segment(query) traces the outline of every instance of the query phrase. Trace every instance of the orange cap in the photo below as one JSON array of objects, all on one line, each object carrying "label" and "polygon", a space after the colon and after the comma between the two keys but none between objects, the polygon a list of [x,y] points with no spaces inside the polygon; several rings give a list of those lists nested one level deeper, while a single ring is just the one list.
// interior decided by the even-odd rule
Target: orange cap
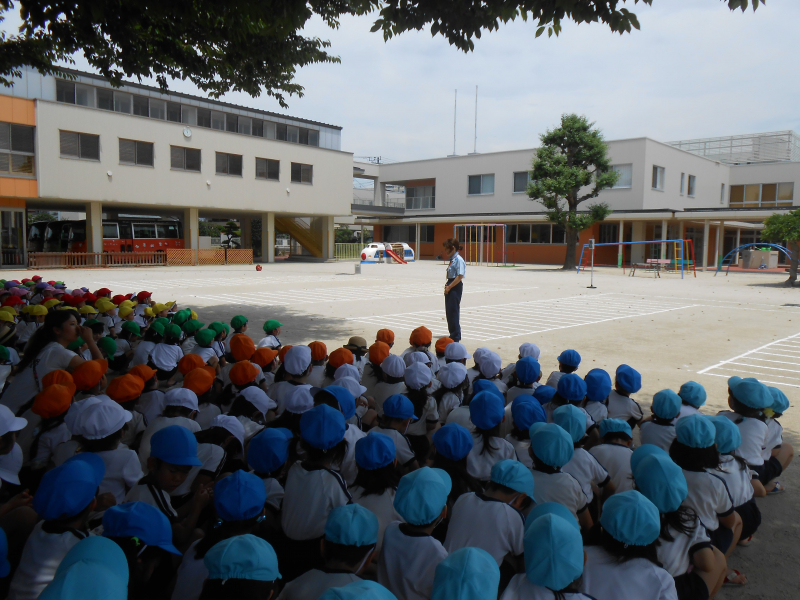
[{"label": "orange cap", "polygon": [[42,382],[43,388],[55,384],[74,383],[73,377],[67,370],[54,370],[43,377]]},{"label": "orange cap", "polygon": [[107,388],[106,393],[109,397],[119,403],[125,403],[134,400],[140,396],[146,383],[139,377],[131,374],[126,374],[112,380]]},{"label": "orange cap", "polygon": [[91,389],[98,384],[108,369],[108,362],[104,359],[97,359],[95,360],[89,360],[82,363],[73,371],[72,378],[77,389],[81,391],[86,391]]},{"label": "orange cap", "polygon": [[212,386],[214,382],[216,374],[215,370],[209,367],[209,369],[201,367],[193,370],[186,374],[183,381],[183,387],[193,391],[198,397],[207,392]]},{"label": "orange cap", "polygon": [[141,364],[133,367],[129,369],[128,374],[136,375],[142,379],[145,383],[149,381],[156,375],[157,371],[146,365]]},{"label": "orange cap", "polygon": [[319,341],[314,341],[308,344],[308,345],[311,350],[311,357],[313,361],[324,361],[327,356],[327,348],[325,344]]},{"label": "orange cap", "polygon": [[435,346],[435,351],[438,353],[444,353],[445,349],[447,345],[455,341],[448,337],[442,337],[437,340]]},{"label": "orange cap", "polygon": [[390,353],[390,347],[385,343],[377,340],[369,349],[369,361],[373,364],[380,365],[383,361]]},{"label": "orange cap", "polygon": [[251,358],[251,361],[257,365],[263,368],[273,362],[278,355],[278,351],[270,348],[264,347],[257,349]]},{"label": "orange cap", "polygon": [[353,364],[354,360],[352,352],[345,348],[339,348],[330,353],[328,360],[329,364],[335,368],[337,368],[344,364]]},{"label": "orange cap", "polygon": [[229,377],[231,382],[238,387],[241,387],[255,380],[259,371],[255,365],[249,361],[239,361],[230,369]]},{"label": "orange cap", "polygon": [[292,348],[292,345],[285,345],[287,346],[282,346],[280,350],[278,352],[278,356],[281,363],[285,362],[284,361],[284,358],[289,349]]},{"label": "orange cap", "polygon": [[201,367],[206,363],[199,355],[193,354],[188,354],[181,358],[178,364],[178,369],[184,376],[193,370]]},{"label": "orange cap", "polygon": [[376,341],[380,341],[389,345],[393,344],[395,336],[393,331],[389,329],[380,329],[376,335]]},{"label": "orange cap", "polygon": [[422,326],[413,330],[409,339],[410,344],[413,346],[425,346],[429,345],[432,341],[432,333],[427,327]]},{"label": "orange cap", "polygon": [[70,382],[47,385],[35,398],[31,410],[44,419],[55,417],[65,413],[69,408],[76,389],[74,384]]},{"label": "orange cap", "polygon": [[234,334],[230,341],[230,351],[236,361],[249,360],[255,352],[255,344],[251,338],[245,334]]}]

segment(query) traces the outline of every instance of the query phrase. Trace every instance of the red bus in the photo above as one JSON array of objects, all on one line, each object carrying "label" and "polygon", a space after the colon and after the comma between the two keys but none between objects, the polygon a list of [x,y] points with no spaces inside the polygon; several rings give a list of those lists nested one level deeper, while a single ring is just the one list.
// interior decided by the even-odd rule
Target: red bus
[{"label": "red bus", "polygon": [[[167,220],[143,220],[137,219],[103,221],[103,252],[131,252],[164,251],[168,249],[184,249],[182,226],[179,221]],[[85,221],[77,221],[72,223],[69,229],[67,252],[87,252],[86,233]]]}]

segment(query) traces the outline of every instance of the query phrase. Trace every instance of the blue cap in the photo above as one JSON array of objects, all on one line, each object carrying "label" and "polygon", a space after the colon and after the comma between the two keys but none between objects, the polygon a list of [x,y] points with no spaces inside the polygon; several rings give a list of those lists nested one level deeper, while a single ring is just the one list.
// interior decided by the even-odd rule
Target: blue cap
[{"label": "blue cap", "polygon": [[699,414],[694,414],[679,419],[675,425],[677,441],[687,446],[694,448],[707,448],[715,444],[716,430],[713,423],[709,417]]},{"label": "blue cap", "polygon": [[584,379],[587,389],[586,395],[589,400],[601,402],[606,400],[610,393],[612,388],[612,383],[610,375],[604,370],[595,368],[589,371]]},{"label": "blue cap", "polygon": [[439,516],[446,504],[452,485],[450,477],[444,470],[424,467],[402,477],[398,485],[394,501],[394,507],[398,514],[407,522],[413,525],[429,525]]},{"label": "blue cap", "polygon": [[398,600],[391,592],[381,585],[373,581],[367,580],[359,580],[342,587],[329,588],[320,596],[318,600]]},{"label": "blue cap", "polygon": [[339,404],[340,409],[347,421],[354,416],[356,412],[355,397],[349,390],[341,386],[335,385],[329,385],[322,389],[335,397]]},{"label": "blue cap", "polygon": [[52,581],[38,597],[43,600],[127,600],[129,573],[127,560],[123,551],[116,543],[104,537],[90,536],[80,541],[71,548],[59,565]]},{"label": "blue cap", "polygon": [[325,528],[325,539],[333,543],[348,546],[371,546],[377,544],[379,528],[378,518],[369,510],[355,503],[347,505],[336,507],[329,512]]},{"label": "blue cap", "polygon": [[552,514],[546,514],[535,519],[527,529],[524,536],[524,552],[526,576],[531,583],[553,590],[562,590],[582,575],[584,564],[584,552],[581,534],[574,526],[575,518],[570,514],[568,519]]},{"label": "blue cap", "polygon": [[586,433],[586,413],[579,408],[571,404],[567,404],[556,409],[553,413],[553,422],[564,429],[570,436],[573,442],[576,443],[583,439]]},{"label": "blue cap", "polygon": [[327,450],[335,446],[343,440],[347,428],[343,414],[339,411],[327,405],[319,405],[302,414],[300,421],[300,432],[302,439],[315,448],[322,450]]},{"label": "blue cap", "polygon": [[707,398],[706,391],[702,385],[692,380],[681,385],[678,394],[681,397],[682,401],[696,408],[703,406]]},{"label": "blue cap", "polygon": [[573,373],[562,374],[559,380],[557,390],[559,395],[563,398],[571,402],[576,402],[581,401],[586,397],[587,386],[583,379]]},{"label": "blue cap", "polygon": [[628,393],[634,393],[640,390],[642,386],[640,373],[628,365],[622,364],[616,369],[616,381],[619,387]]},{"label": "blue cap", "polygon": [[670,513],[678,510],[688,493],[688,487],[682,469],[667,456],[660,454],[654,454],[646,457],[637,464],[637,469],[633,473],[637,489],[656,506],[660,513]]},{"label": "blue cap", "polygon": [[545,422],[536,422],[529,427],[529,439],[532,439],[533,435],[542,428],[548,424]]},{"label": "blue cap", "polygon": [[512,401],[511,408],[511,413],[514,424],[519,430],[528,430],[533,423],[542,422],[547,422],[547,416],[541,404],[529,395],[519,395]]},{"label": "blue cap", "polygon": [[515,368],[517,379],[524,384],[530,384],[535,382],[541,375],[541,368],[539,362],[532,357],[525,357],[517,361]]},{"label": "blue cap", "polygon": [[625,421],[618,419],[613,419],[607,418],[602,420],[599,426],[600,437],[604,437],[609,433],[623,433],[632,438],[632,431],[630,425]]},{"label": "blue cap", "polygon": [[500,579],[500,570],[494,558],[489,553],[482,549],[474,547],[464,547],[450,554],[436,567],[431,600],[484,600],[497,597]]},{"label": "blue cap", "polygon": [[572,367],[579,367],[581,360],[581,356],[576,350],[569,349],[559,353],[561,354],[557,357],[557,361],[562,364]]},{"label": "blue cap", "polygon": [[555,394],[556,393],[556,389],[548,385],[540,385],[535,389],[533,393],[533,397],[543,405],[550,402]]},{"label": "blue cap", "polygon": [[263,481],[257,475],[240,470],[238,470],[232,474],[218,481],[214,487],[214,503],[218,516],[225,521],[244,521],[255,517],[262,513],[267,499],[267,495]]},{"label": "blue cap", "polygon": [[787,397],[779,388],[768,386],[768,389],[773,398],[773,402],[770,407],[774,413],[784,413],[790,407],[790,403]]},{"label": "blue cap", "polygon": [[274,581],[281,578],[278,568],[278,561],[275,551],[269,543],[262,539],[251,534],[246,534],[229,538],[214,545],[206,554],[204,558],[204,563],[208,573],[208,579],[239,579],[261,581]]},{"label": "blue cap", "polygon": [[76,516],[88,507],[95,497],[98,490],[99,483],[95,469],[86,460],[70,460],[44,474],[34,498],[32,506],[38,515],[45,521],[61,519]]},{"label": "blue cap", "polygon": [[92,469],[95,475],[98,487],[105,477],[105,464],[101,458],[97,454],[89,452],[81,452],[69,458],[64,464],[68,462],[79,461],[89,465]]},{"label": "blue cap", "polygon": [[601,526],[616,540],[629,545],[646,546],[656,541],[660,533],[661,526],[660,515],[657,507],[641,493],[635,490],[616,493],[605,502],[600,520]]},{"label": "blue cap", "polygon": [[661,419],[670,420],[678,416],[682,404],[681,397],[671,390],[667,389],[658,392],[654,395],[652,407],[655,415]]},{"label": "blue cap", "polygon": [[504,400],[503,394],[499,390],[495,384],[491,380],[481,379],[475,379],[472,384],[473,395],[476,395],[481,392],[489,392],[499,397]]},{"label": "blue cap", "polygon": [[762,384],[756,378],[742,378],[734,376],[728,380],[728,385],[731,392],[736,399],[747,407],[755,409],[762,410],[771,406],[774,400],[766,385]]},{"label": "blue cap", "polygon": [[531,448],[536,457],[546,465],[556,468],[560,468],[571,460],[574,452],[574,447],[572,439],[566,431],[554,423],[548,423],[541,426],[531,437]]},{"label": "blue cap", "polygon": [[404,420],[409,419],[418,420],[414,413],[414,408],[413,404],[406,396],[399,394],[393,394],[386,399],[383,404],[383,409],[384,415],[390,418]]},{"label": "blue cap", "polygon": [[469,405],[470,419],[477,428],[483,430],[490,430],[498,426],[502,421],[504,417],[504,403],[502,399],[488,392],[480,392],[474,396]]},{"label": "blue cap", "polygon": [[640,462],[645,458],[652,455],[660,455],[669,457],[669,454],[660,447],[653,444],[643,444],[634,450],[631,456],[631,467],[632,471],[636,471],[639,462]]},{"label": "blue cap", "polygon": [[395,460],[396,454],[396,446],[393,440],[390,436],[375,432],[358,440],[355,444],[355,459],[358,467],[367,470],[374,470],[382,468],[390,464]]},{"label": "blue cap", "polygon": [[533,497],[534,487],[534,482],[531,470],[518,461],[510,459],[504,459],[494,464],[491,470],[490,480],[495,483],[502,485],[517,492],[526,494],[530,497]]},{"label": "blue cap", "polygon": [[433,444],[437,453],[452,461],[458,461],[467,456],[472,449],[474,444],[471,433],[464,427],[456,423],[448,423],[435,432],[432,438]]},{"label": "blue cap", "polygon": [[525,530],[526,532],[537,519],[546,515],[554,515],[563,518],[569,522],[579,534],[580,532],[580,526],[574,514],[565,505],[555,502],[545,502],[540,504],[536,504],[529,513],[525,522]]},{"label": "blue cap", "polygon": [[106,510],[102,519],[104,537],[115,538],[137,538],[146,545],[160,548],[177,555],[183,555],[172,543],[172,527],[165,514],[153,506],[146,503],[137,501],[114,506]]},{"label": "blue cap", "polygon": [[151,447],[150,456],[157,458],[168,464],[190,466],[202,466],[202,462],[197,458],[197,441],[192,432],[185,428],[177,425],[171,425],[156,432],[151,438]]},{"label": "blue cap", "polygon": [[290,430],[283,428],[268,428],[264,429],[251,439],[247,452],[247,460],[249,465],[255,472],[265,474],[274,472],[284,465],[288,458],[290,441],[294,437]]},{"label": "blue cap", "polygon": [[719,416],[715,417],[710,417],[715,429],[715,439],[718,451],[723,454],[727,454],[739,448],[742,442],[741,434],[737,425],[725,416]]},{"label": "blue cap", "polygon": [[3,529],[0,529],[0,578],[3,578],[9,575],[11,567],[7,557],[8,557],[8,546],[7,537]]}]

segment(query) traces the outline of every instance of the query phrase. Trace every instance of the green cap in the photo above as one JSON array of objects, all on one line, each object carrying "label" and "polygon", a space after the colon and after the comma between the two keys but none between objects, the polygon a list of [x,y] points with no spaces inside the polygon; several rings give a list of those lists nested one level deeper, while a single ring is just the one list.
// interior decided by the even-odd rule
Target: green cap
[{"label": "green cap", "polygon": [[32,281],[29,281],[23,284],[23,285],[27,287],[32,287],[36,285],[36,282]]},{"label": "green cap", "polygon": [[170,322],[168,318],[164,317],[156,317],[158,318],[154,319],[154,323],[160,323],[165,326],[166,326],[171,323]]},{"label": "green cap", "polygon": [[191,311],[188,309],[184,309],[175,313],[172,318],[172,322],[177,325],[181,326],[182,325],[191,318]]},{"label": "green cap", "polygon": [[141,327],[136,323],[132,321],[125,321],[121,327],[122,329],[138,336],[141,336]]},{"label": "green cap", "polygon": [[232,318],[231,322],[231,326],[235,329],[239,329],[247,324],[248,320],[247,318],[241,315],[237,315]]},{"label": "green cap", "polygon": [[165,328],[164,324],[156,322],[155,322],[150,325],[150,329],[151,329],[161,336],[163,337],[163,336],[165,332]]},{"label": "green cap", "polygon": [[268,333],[284,325],[276,319],[270,319],[264,324],[263,328],[266,333]]},{"label": "green cap", "polygon": [[87,319],[83,324],[83,325],[88,327],[89,326],[100,323],[97,319]]},{"label": "green cap", "polygon": [[188,335],[194,335],[194,333],[203,328],[205,324],[195,319],[190,319],[184,323],[183,327],[183,331]]},{"label": "green cap", "polygon": [[203,347],[208,347],[214,340],[217,334],[214,330],[210,329],[201,329],[194,334],[194,337],[198,344]]},{"label": "green cap", "polygon": [[169,324],[165,326],[165,337],[174,339],[179,340],[182,334],[181,328],[177,325],[173,324]]},{"label": "green cap", "polygon": [[209,324],[208,328],[214,331],[218,335],[225,331],[226,334],[230,332],[230,328],[227,324],[220,322],[216,321]]},{"label": "green cap", "polygon": [[0,345],[0,361],[8,361],[9,359],[9,353],[8,349],[4,346]]},{"label": "green cap", "polygon": [[80,337],[78,337],[78,338],[67,346],[67,349],[72,351],[76,351],[85,344],[85,341]]},{"label": "green cap", "polygon": [[108,358],[113,358],[117,350],[117,346],[116,342],[113,338],[109,337],[101,337],[97,342],[98,347],[104,352]]}]

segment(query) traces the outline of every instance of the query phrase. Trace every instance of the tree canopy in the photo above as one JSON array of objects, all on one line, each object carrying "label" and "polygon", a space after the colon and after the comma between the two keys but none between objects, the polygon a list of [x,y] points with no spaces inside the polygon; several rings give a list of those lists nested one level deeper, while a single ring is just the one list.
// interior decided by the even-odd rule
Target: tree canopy
[{"label": "tree canopy", "polygon": [[[0,0],[0,14],[19,8],[22,22],[18,35],[0,34],[0,83],[10,86],[26,64],[42,73],[70,77],[58,63],[73,64],[73,55],[82,51],[90,65],[115,85],[121,85],[125,78],[139,79],[153,77],[166,92],[170,78],[187,79],[215,99],[231,91],[242,91],[256,98],[266,92],[286,108],[286,96],[303,96],[303,87],[295,82],[296,68],[311,64],[340,62],[339,57],[329,54],[330,42],[301,34],[305,24],[316,15],[332,28],[338,28],[343,15],[373,15],[372,31],[382,31],[385,41],[406,31],[428,28],[433,36],[442,35],[452,45],[465,52],[473,50],[476,38],[518,18],[538,24],[535,36],[559,34],[563,22],[588,23],[598,22],[621,34],[640,28],[636,15],[625,8],[623,0],[461,0],[457,3],[440,0],[318,0],[283,2],[265,0],[39,0]],[[756,8],[767,0],[723,0],[731,10]],[[632,0],[631,4],[652,4],[652,0]]]},{"label": "tree canopy", "polygon": [[787,286],[793,286],[797,279],[798,261],[798,253],[800,253],[800,208],[785,214],[776,213],[765,219],[764,228],[761,233],[761,237],[766,241],[781,244],[779,243],[788,242],[788,248],[792,255],[790,265],[790,275],[786,282]]}]

